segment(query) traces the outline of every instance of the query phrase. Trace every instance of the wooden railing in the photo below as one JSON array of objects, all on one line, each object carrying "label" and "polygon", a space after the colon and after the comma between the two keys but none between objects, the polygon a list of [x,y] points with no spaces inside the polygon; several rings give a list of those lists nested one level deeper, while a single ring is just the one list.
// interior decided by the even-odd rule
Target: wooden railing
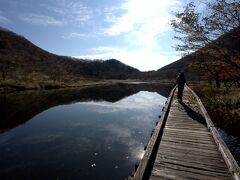
[{"label": "wooden railing", "polygon": [[234,179],[236,180],[240,180],[240,169],[238,165],[228,148],[224,141],[222,139],[212,121],[205,108],[200,99],[193,90],[189,88],[192,93],[195,97],[200,108],[206,121],[208,128],[212,135],[216,144],[217,144],[218,148],[222,155],[225,161],[227,166],[228,166],[229,170],[232,174]]}]

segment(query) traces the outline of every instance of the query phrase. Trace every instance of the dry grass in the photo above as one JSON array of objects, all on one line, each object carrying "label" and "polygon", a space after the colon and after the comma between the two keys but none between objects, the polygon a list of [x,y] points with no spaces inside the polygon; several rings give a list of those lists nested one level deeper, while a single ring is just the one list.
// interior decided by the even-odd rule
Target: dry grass
[{"label": "dry grass", "polygon": [[203,102],[211,118],[215,125],[223,129],[229,133],[230,134],[237,136],[239,136],[240,126],[240,88],[235,87],[230,89],[226,94],[225,88],[217,88],[213,86],[207,85],[196,85],[192,86],[192,87],[195,92],[196,92]]}]

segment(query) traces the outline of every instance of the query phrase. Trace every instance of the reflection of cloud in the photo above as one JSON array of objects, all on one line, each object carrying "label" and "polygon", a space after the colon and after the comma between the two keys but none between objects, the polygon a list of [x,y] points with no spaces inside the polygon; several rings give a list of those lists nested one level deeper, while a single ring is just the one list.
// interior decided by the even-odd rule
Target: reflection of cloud
[{"label": "reflection of cloud", "polygon": [[122,127],[118,125],[114,124],[109,124],[103,127],[114,135],[105,140],[112,142],[111,143],[115,142],[119,142],[128,148],[128,152],[130,153],[130,157],[131,156],[133,161],[140,160],[143,156],[145,151],[144,150],[144,145],[136,139],[136,137],[131,133],[131,129],[130,128]]},{"label": "reflection of cloud", "polygon": [[[153,117],[155,113],[150,112],[155,112],[156,108],[158,109],[161,104],[165,102],[165,98],[156,93],[141,91],[141,92],[121,100],[115,103],[101,102],[94,102],[84,103],[95,107],[91,108],[91,109],[99,113],[110,113],[114,111],[133,110],[134,115],[127,116],[128,120],[126,124],[126,121],[119,123],[112,121],[108,122],[108,124],[103,124],[101,128],[110,132],[113,135],[106,138],[105,141],[109,144],[116,142],[123,144],[128,150],[129,154],[126,155],[131,157],[131,161],[135,162],[139,160],[143,157],[144,153],[144,145],[141,141],[142,137],[142,133],[141,129],[151,129],[153,125],[152,122],[154,117]],[[124,112],[121,114],[128,114],[128,112]],[[145,139],[147,141],[149,137]]]},{"label": "reflection of cloud", "polygon": [[129,119],[136,122],[148,122],[152,121],[155,117],[153,116],[155,115],[150,112],[152,111],[148,111],[148,113],[143,114],[145,115],[141,114],[137,115],[133,117],[130,117]]},{"label": "reflection of cloud", "polygon": [[6,143],[14,137],[15,136],[11,133],[7,133],[5,134],[1,134],[0,143],[2,146],[5,142]]},{"label": "reflection of cloud", "polygon": [[69,124],[68,125],[72,128],[84,126],[89,124],[84,121],[83,123],[83,121],[79,121],[69,120],[68,122]]},{"label": "reflection of cloud", "polygon": [[21,140],[23,144],[33,144],[46,143],[51,142],[59,138],[61,138],[65,136],[62,134],[51,134],[45,133],[47,134],[42,133],[44,134],[37,134],[34,136],[26,137]]},{"label": "reflection of cloud", "polygon": [[124,128],[117,125],[109,124],[105,126],[104,127],[112,133],[119,138],[127,138],[131,136],[131,132],[129,128]]},{"label": "reflection of cloud", "polygon": [[92,106],[94,106],[94,108],[91,108],[91,110],[99,113],[109,113],[127,110],[139,110],[148,111],[152,109],[152,108],[160,105],[162,101],[163,103],[165,99],[165,98],[156,93],[153,93],[141,91],[141,92],[121,100],[115,103],[103,102],[80,102],[76,104],[78,104]]},{"label": "reflection of cloud", "polygon": [[105,125],[103,128],[112,133],[112,136],[109,137],[105,140],[109,143],[119,142],[125,146],[128,150],[129,154],[127,155],[133,158],[131,160],[135,161],[141,159],[144,152],[143,148],[143,144],[142,144],[138,141],[134,135],[131,130],[131,128],[123,127],[119,126],[121,125],[113,124],[107,124],[109,125]]},{"label": "reflection of cloud", "polygon": [[144,155],[145,152],[143,146],[139,146],[137,147],[132,151],[132,155],[136,157],[138,159],[142,159]]},{"label": "reflection of cloud", "polygon": [[125,110],[126,110],[126,107],[121,106],[112,104],[108,102],[79,102],[81,103],[76,103],[82,105],[90,106],[93,107],[88,110],[96,112],[100,114],[105,114],[109,113],[118,112]]}]

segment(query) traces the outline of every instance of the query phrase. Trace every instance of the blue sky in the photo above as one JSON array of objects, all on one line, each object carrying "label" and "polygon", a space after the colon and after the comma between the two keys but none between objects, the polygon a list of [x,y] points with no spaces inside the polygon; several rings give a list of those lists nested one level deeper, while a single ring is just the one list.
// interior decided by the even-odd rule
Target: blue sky
[{"label": "blue sky", "polygon": [[169,20],[173,18],[173,11],[178,11],[184,4],[182,0],[38,0],[0,0],[0,26],[7,28],[19,34],[24,36],[38,46],[50,52],[61,55],[72,56],[81,58],[102,59],[116,58],[124,63],[144,71],[151,70],[155,70],[180,58],[181,54],[175,51],[173,47],[176,43],[173,39],[174,33],[168,25]]}]

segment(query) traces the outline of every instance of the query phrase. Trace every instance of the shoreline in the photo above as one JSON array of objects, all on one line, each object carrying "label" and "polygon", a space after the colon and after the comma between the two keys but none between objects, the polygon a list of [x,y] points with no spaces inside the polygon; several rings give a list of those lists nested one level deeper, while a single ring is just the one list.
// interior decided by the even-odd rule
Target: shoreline
[{"label": "shoreline", "polygon": [[89,80],[73,83],[65,84],[67,83],[48,83],[32,84],[26,83],[20,84],[4,83],[0,84],[0,94],[6,94],[16,92],[30,91],[47,90],[61,89],[74,88],[84,88],[98,86],[112,85],[124,83],[122,84],[139,84],[150,83],[165,84],[169,84],[173,83],[169,81],[149,80],[139,80],[135,79],[131,80],[127,79],[129,80]]}]

